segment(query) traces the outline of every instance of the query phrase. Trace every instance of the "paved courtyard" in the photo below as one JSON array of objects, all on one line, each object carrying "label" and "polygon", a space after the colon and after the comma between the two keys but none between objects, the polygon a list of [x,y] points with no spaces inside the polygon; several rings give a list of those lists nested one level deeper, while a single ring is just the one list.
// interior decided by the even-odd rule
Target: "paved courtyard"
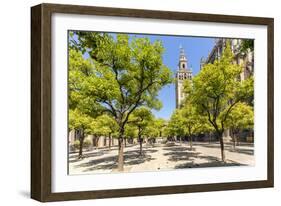
[{"label": "paved courtyard", "polygon": [[[220,148],[219,143],[193,143],[193,150],[189,150],[189,143],[185,142],[183,143],[178,143],[156,144],[152,146],[148,144],[144,144],[143,149],[143,155],[139,157],[139,145],[127,145],[124,151],[124,171],[127,172],[151,171],[176,169],[223,166],[253,166],[255,162],[254,157],[254,149],[253,144],[246,143],[242,143],[233,150],[232,144],[225,144],[226,163],[222,163],[220,160]],[[84,158],[79,160],[77,158],[77,153],[71,153],[69,157],[69,175],[80,174],[107,173],[112,172],[117,172],[117,165],[118,149],[115,145],[110,151],[108,148],[98,149],[94,149],[91,151],[84,151]]]}]

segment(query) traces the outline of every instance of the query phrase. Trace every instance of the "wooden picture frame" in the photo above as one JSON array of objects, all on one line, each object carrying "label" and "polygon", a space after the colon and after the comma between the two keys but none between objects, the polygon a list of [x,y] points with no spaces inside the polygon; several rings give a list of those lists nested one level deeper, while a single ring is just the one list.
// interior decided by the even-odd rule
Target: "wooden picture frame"
[{"label": "wooden picture frame", "polygon": [[[235,16],[193,13],[162,11],[127,9],[84,6],[50,4],[41,4],[31,8],[31,198],[44,202],[103,198],[168,194],[198,192],[227,190],[259,188],[273,187],[274,181],[274,144],[273,140],[274,130],[274,78],[273,74],[274,50],[274,20],[270,18]],[[176,20],[199,22],[214,22],[239,24],[262,25],[267,26],[267,76],[268,80],[267,87],[267,101],[268,105],[267,110],[267,179],[259,181],[249,181],[225,183],[187,185],[175,186],[175,185],[156,187],[125,189],[115,189],[90,191],[68,192],[55,193],[51,191],[52,180],[51,125],[52,120],[51,109],[51,101],[52,97],[51,88],[51,32],[51,16],[55,13],[61,13],[83,15],[91,15],[121,17],[129,17],[153,19]]]}]

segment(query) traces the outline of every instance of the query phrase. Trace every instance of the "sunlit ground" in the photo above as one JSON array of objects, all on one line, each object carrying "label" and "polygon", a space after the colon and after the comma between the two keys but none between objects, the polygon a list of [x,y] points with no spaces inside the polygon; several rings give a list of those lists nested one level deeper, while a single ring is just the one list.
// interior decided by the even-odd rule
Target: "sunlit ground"
[{"label": "sunlit ground", "polygon": [[[139,156],[139,144],[132,145],[128,144],[124,151],[124,171],[127,172],[152,171],[177,169],[210,167],[227,166],[254,166],[254,148],[252,143],[240,143],[234,150],[232,144],[225,144],[226,163],[221,162],[221,155],[219,143],[205,143],[199,142],[193,143],[193,148],[191,151],[188,142],[179,143],[178,141],[165,144],[156,144],[153,146],[149,144],[143,144],[143,155]],[[71,153],[69,157],[69,174],[85,174],[104,173],[117,172],[117,164],[118,150],[116,145],[109,150],[108,148],[98,149],[94,149],[90,151],[85,151],[83,159],[78,160],[77,153]]]}]

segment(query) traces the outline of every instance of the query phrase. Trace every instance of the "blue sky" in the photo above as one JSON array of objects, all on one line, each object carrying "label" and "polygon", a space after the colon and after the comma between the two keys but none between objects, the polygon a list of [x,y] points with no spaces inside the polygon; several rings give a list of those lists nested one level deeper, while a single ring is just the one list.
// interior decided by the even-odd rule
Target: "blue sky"
[{"label": "blue sky", "polygon": [[[136,35],[141,37],[146,36],[152,41],[161,40],[165,49],[163,57],[163,61],[165,65],[173,71],[175,76],[178,66],[180,47],[181,46],[183,47],[188,61],[188,66],[192,68],[193,75],[195,75],[199,72],[200,68],[200,61],[201,57],[207,57],[209,53],[213,48],[215,39],[213,38],[192,37],[184,36],[171,36],[149,35]],[[161,89],[159,93],[159,98],[162,102],[163,106],[161,110],[157,111],[153,110],[154,115],[159,118],[169,119],[174,110],[176,106],[175,93],[175,84],[170,84]]]}]

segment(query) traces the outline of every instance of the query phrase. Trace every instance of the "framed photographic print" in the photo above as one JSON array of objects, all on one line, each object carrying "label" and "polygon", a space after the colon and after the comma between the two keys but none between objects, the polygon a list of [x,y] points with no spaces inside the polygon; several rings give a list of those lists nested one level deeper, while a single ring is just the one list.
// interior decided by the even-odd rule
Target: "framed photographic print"
[{"label": "framed photographic print", "polygon": [[273,157],[274,152],[273,131],[273,19],[269,18],[175,12],[49,4],[41,4],[31,8],[31,172],[31,197],[42,202],[147,195],[149,195],[273,187],[274,172]]}]

